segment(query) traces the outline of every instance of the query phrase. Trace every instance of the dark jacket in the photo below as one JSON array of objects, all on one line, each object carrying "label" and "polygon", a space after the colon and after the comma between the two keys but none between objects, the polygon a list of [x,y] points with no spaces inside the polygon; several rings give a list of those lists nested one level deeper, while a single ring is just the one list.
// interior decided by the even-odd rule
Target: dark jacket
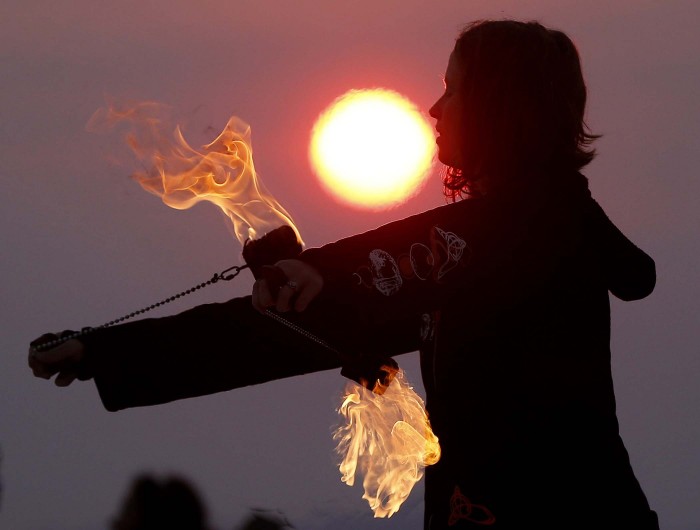
[{"label": "dark jacket", "polygon": [[[419,350],[429,416],[443,451],[440,462],[426,470],[426,528],[656,528],[655,518],[635,478],[618,431],[610,362],[610,317],[608,291],[625,301],[646,297],[655,285],[654,261],[632,244],[608,219],[589,193],[584,178],[579,175],[543,190],[523,189],[449,204],[303,253],[299,258],[315,266],[325,279],[324,292],[307,312],[290,318],[350,357],[376,358]],[[87,361],[108,410],[160,403],[340,366],[348,357],[341,358],[252,309],[248,297],[202,306],[172,317],[145,320],[110,328],[85,336]]]}]

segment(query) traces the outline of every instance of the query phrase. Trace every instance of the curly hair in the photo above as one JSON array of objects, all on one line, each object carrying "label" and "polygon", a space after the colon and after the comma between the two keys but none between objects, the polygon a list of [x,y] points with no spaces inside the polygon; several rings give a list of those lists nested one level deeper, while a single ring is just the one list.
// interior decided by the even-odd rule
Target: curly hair
[{"label": "curly hair", "polygon": [[466,104],[462,123],[464,133],[462,146],[463,162],[459,168],[447,167],[443,176],[444,194],[453,200],[464,195],[480,195],[478,181],[489,176],[489,187],[498,187],[520,180],[523,185],[535,185],[540,180],[577,172],[594,158],[595,152],[589,145],[600,136],[590,134],[584,120],[586,93],[578,51],[570,38],[561,31],[549,29],[537,22],[523,22],[508,20],[486,21],[470,23],[457,38],[453,54],[466,76],[462,88]]}]

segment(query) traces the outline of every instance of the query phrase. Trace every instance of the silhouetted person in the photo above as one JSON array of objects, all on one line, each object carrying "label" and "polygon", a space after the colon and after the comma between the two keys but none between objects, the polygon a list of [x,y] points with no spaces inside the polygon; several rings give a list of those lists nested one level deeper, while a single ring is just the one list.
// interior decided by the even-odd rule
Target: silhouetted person
[{"label": "silhouetted person", "polygon": [[582,169],[593,159],[592,140],[584,124],[586,92],[577,50],[566,34],[535,23],[488,21],[470,24],[456,41],[445,73],[445,92],[429,111],[436,121],[438,158],[447,168],[442,184],[450,204],[275,262],[275,270],[286,280],[273,289],[265,276],[256,281],[252,296],[198,307],[176,316],[135,322],[98,331],[43,353],[29,353],[35,375],[48,378],[57,373],[57,384],[93,377],[106,409],[115,410],[170,401],[340,366],[342,362],[327,350],[255,311],[273,308],[347,353],[380,362],[383,357],[419,350],[429,418],[442,446],[442,460],[426,469],[425,524],[426,530],[474,528],[515,529],[657,529],[658,523],[633,472],[618,428],[610,362],[610,293],[625,301],[649,296],[655,285],[655,263],[615,227],[591,196]]},{"label": "silhouetted person", "polygon": [[124,501],[120,511],[111,524],[110,530],[208,530],[205,507],[195,489],[189,482],[181,478],[172,476],[161,479],[145,474],[134,479]]}]

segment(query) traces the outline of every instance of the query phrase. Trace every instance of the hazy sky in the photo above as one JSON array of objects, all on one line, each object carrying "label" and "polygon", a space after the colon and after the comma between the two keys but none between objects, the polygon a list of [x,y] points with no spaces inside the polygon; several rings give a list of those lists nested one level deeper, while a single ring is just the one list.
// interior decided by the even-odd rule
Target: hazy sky
[{"label": "hazy sky", "polygon": [[[252,506],[282,510],[299,529],[421,528],[422,488],[418,488],[396,516],[375,521],[359,490],[340,483],[330,434],[345,379],[333,371],[156,407],[112,413],[103,410],[92,382],[61,389],[33,377],[26,365],[27,342],[46,331],[100,324],[187,288],[240,261],[240,247],[213,206],[201,205],[185,212],[169,209],[105,160],[111,138],[86,133],[83,125],[109,94],[120,98],[153,99],[172,105],[188,124],[186,133],[194,145],[205,143],[234,113],[252,125],[256,165],[267,187],[293,216],[308,246],[318,245],[442,203],[438,177],[409,203],[388,212],[368,213],[341,206],[323,192],[307,165],[307,145],[312,123],[325,106],[348,89],[382,86],[398,90],[426,110],[442,91],[441,79],[454,38],[464,23],[480,18],[536,19],[567,32],[579,46],[590,96],[588,124],[603,136],[597,143],[599,155],[586,171],[594,194],[616,224],[657,261],[658,285],[652,297],[632,304],[613,302],[613,364],[621,431],[639,479],[665,530],[699,529],[700,469],[700,368],[698,199],[700,190],[695,168],[700,136],[700,3],[689,1],[397,1],[357,0],[349,2],[251,0],[66,2],[4,0],[0,5],[0,142],[2,281],[0,285],[3,365],[0,387],[0,475],[3,485],[0,526],[14,530],[105,529],[135,473],[142,471],[184,474],[200,489],[217,529],[232,530]],[[212,286],[161,310],[160,315],[248,293],[253,279],[245,273],[236,283]],[[416,354],[398,359],[421,393]],[[594,499],[581,499],[581,510],[589,509]]]}]

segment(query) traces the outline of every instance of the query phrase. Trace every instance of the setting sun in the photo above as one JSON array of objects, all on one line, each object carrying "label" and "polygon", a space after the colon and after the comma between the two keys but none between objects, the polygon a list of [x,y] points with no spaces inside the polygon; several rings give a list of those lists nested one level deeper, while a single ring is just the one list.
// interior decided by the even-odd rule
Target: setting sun
[{"label": "setting sun", "polygon": [[309,150],[310,162],[324,188],[338,200],[356,207],[372,209],[384,209],[401,203],[416,193],[422,185],[430,170],[435,150],[435,141],[432,127],[413,103],[398,93],[385,89],[350,90],[334,101],[318,118],[313,128]]}]

